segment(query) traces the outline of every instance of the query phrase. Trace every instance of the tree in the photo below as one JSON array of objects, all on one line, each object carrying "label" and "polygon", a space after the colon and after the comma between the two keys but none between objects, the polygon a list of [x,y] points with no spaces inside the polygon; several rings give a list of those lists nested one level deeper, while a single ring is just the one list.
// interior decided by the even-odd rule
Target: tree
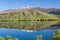
[{"label": "tree", "polygon": [[41,40],[42,38],[42,36],[41,35],[37,35],[36,38],[36,40]]},{"label": "tree", "polygon": [[8,36],[7,34],[6,40],[11,40],[11,36]]},{"label": "tree", "polygon": [[13,38],[13,40],[18,40],[18,38]]},{"label": "tree", "polygon": [[0,40],[4,40],[4,38],[0,36]]},{"label": "tree", "polygon": [[60,30],[56,30],[54,34],[53,35],[53,40],[60,40]]},{"label": "tree", "polygon": [[57,36],[54,32],[53,35],[53,40],[57,40]]}]

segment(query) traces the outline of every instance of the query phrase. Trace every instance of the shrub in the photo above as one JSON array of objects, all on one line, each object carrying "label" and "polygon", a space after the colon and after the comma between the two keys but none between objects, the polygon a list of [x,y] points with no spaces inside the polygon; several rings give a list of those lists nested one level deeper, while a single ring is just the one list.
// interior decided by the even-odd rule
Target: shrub
[{"label": "shrub", "polygon": [[60,30],[56,30],[54,34],[53,32],[53,40],[60,40]]},{"label": "shrub", "polygon": [[36,40],[41,40],[42,38],[42,36],[41,35],[37,35],[36,38]]}]

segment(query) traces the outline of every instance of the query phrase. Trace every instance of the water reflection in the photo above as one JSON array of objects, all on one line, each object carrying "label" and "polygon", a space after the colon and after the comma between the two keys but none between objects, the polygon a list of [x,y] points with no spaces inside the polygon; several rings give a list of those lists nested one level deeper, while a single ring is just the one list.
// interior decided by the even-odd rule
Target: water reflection
[{"label": "water reflection", "polygon": [[60,29],[60,23],[56,23],[58,24],[50,25],[51,26],[44,28],[47,29],[55,29],[53,30],[58,29]]},{"label": "water reflection", "polygon": [[[10,19],[9,21],[0,21],[0,28],[11,28],[11,29],[40,30],[40,29],[52,29],[55,28],[56,30],[57,26],[59,26],[60,29],[60,22],[57,21],[17,21],[15,20],[14,22],[13,20],[11,21]],[[58,25],[57,25],[58,24]],[[56,26],[56,27],[55,27]]]}]

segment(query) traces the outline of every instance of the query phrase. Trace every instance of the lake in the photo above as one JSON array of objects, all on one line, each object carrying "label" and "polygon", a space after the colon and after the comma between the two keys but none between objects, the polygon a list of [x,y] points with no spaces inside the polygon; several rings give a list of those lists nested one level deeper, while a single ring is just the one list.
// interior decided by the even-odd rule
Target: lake
[{"label": "lake", "polygon": [[9,35],[15,38],[15,37],[18,38],[20,39],[18,40],[35,40],[36,38],[36,36],[41,34],[43,36],[42,40],[52,40],[52,34],[56,31],[52,30],[42,30],[34,32],[29,32],[16,29],[10,29],[0,28],[0,36],[6,37],[6,35]]},{"label": "lake", "polygon": [[[14,21],[16,22],[0,22],[0,36],[6,37],[6,35],[12,36],[13,38],[17,37],[15,38],[19,38],[19,40],[35,40],[37,35],[42,35],[43,39],[42,37],[42,40],[52,40],[52,35],[55,31],[56,29],[60,29],[60,22],[56,21],[22,21],[18,22]],[[33,31],[30,31],[31,30]]]}]

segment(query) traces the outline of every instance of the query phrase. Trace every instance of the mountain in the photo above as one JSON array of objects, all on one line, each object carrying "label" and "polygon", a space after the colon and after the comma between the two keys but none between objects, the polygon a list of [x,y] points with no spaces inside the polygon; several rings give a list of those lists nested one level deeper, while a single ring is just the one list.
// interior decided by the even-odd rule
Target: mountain
[{"label": "mountain", "polygon": [[[45,12],[52,14],[60,15],[60,9],[56,8],[46,8],[34,7],[28,7],[26,8],[25,9],[26,10],[33,10]],[[24,9],[23,9],[23,10],[24,10]]]},{"label": "mountain", "polygon": [[54,19],[54,20],[60,18],[58,16],[53,14],[49,14],[45,12],[37,11],[33,10],[35,11],[29,10],[17,10],[19,11],[14,11],[10,12],[12,11],[8,12],[0,13],[0,19],[9,20],[43,20],[41,19],[45,20],[44,19],[48,20],[49,18],[49,20]]},{"label": "mountain", "polygon": [[60,15],[60,9],[56,8],[43,8],[30,6],[26,6],[28,7],[24,7],[20,9],[12,9],[1,11],[2,12],[12,12],[22,10],[32,10],[35,11],[33,10],[38,11],[46,12],[50,14]]},{"label": "mountain", "polygon": [[[0,12],[0,19],[19,19],[19,20],[41,20],[41,19],[54,19],[54,20],[60,18],[60,15],[55,15],[57,11],[58,12],[57,14],[60,14],[60,13],[59,13],[60,12],[60,9],[56,9],[56,8],[40,8],[40,7],[32,7],[32,6],[25,7],[20,9],[9,9],[9,10],[5,10]],[[58,12],[59,11],[59,12]],[[55,13],[54,13],[55,12]]]}]

